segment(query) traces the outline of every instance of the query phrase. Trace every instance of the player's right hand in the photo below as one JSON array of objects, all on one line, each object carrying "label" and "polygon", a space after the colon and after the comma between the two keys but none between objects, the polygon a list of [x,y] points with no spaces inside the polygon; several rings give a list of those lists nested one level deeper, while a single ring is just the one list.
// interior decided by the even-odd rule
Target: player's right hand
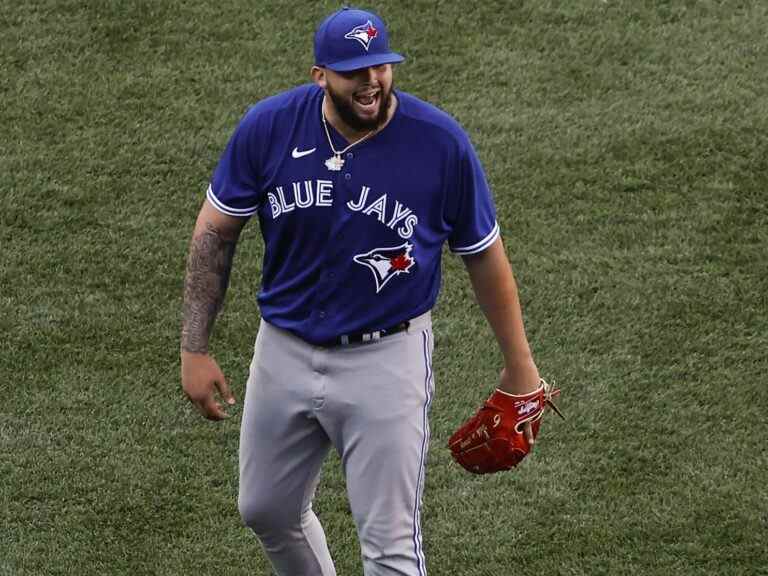
[{"label": "player's right hand", "polygon": [[207,354],[194,353],[182,351],[181,356],[181,369],[182,389],[187,397],[204,417],[210,420],[221,420],[229,417],[216,397],[216,390],[223,400],[230,406],[235,404],[235,399],[217,362]]}]

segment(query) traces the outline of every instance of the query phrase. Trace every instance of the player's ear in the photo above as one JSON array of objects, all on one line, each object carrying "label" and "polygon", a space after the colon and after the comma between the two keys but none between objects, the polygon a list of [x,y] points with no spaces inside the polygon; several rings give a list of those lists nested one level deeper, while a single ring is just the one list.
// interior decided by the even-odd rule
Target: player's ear
[{"label": "player's ear", "polygon": [[326,73],[324,68],[316,66],[313,66],[311,70],[311,75],[313,82],[323,89],[326,89],[327,84]]}]

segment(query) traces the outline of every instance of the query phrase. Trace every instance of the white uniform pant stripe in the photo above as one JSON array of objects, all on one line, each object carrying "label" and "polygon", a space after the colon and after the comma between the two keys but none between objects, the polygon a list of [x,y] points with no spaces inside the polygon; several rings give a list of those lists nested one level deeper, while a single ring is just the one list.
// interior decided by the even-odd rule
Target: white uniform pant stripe
[{"label": "white uniform pant stripe", "polygon": [[424,383],[426,399],[423,414],[423,435],[417,492],[414,508],[414,541],[415,553],[417,558],[419,575],[426,576],[426,564],[423,547],[421,528],[420,510],[425,480],[425,471],[426,459],[429,443],[430,432],[428,420],[428,415],[432,400],[432,378],[431,343],[430,332],[426,330],[422,332],[425,369],[425,379]]}]

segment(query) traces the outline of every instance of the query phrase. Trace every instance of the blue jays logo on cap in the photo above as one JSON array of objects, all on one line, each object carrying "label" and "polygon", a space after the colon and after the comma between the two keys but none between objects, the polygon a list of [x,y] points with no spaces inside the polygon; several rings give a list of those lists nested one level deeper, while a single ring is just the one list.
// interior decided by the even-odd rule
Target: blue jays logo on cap
[{"label": "blue jays logo on cap", "polygon": [[402,62],[404,57],[390,50],[388,30],[383,20],[372,12],[346,7],[327,17],[316,30],[314,42],[315,64],[339,72],[345,72],[385,64]]},{"label": "blue jays logo on cap", "polygon": [[345,38],[355,40],[361,43],[367,52],[372,40],[378,36],[378,30],[373,25],[369,19],[365,25],[357,26],[345,35]]},{"label": "blue jays logo on cap", "polygon": [[409,243],[405,243],[396,247],[384,248],[377,248],[366,253],[354,256],[353,260],[357,263],[361,264],[369,268],[373,274],[376,285],[376,293],[379,293],[386,284],[393,278],[398,275],[405,273],[410,274],[410,270],[416,263],[414,259],[411,255],[413,245]]}]

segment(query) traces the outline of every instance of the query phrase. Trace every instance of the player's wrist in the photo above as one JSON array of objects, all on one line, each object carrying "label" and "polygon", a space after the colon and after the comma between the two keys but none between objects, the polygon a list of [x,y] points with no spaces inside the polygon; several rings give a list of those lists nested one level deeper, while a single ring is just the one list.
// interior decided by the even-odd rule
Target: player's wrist
[{"label": "player's wrist", "polygon": [[180,350],[180,356],[183,362],[186,358],[186,360],[193,360],[203,358],[209,356],[207,345],[203,348],[193,349],[188,349],[181,345]]},{"label": "player's wrist", "polygon": [[187,356],[208,356],[208,345],[209,335],[201,331],[188,330],[186,325],[181,332],[180,345],[180,353],[182,357]]},{"label": "player's wrist", "polygon": [[529,361],[505,366],[501,373],[499,389],[507,393],[519,395],[530,393],[539,387],[540,378],[538,370],[532,359]]}]

